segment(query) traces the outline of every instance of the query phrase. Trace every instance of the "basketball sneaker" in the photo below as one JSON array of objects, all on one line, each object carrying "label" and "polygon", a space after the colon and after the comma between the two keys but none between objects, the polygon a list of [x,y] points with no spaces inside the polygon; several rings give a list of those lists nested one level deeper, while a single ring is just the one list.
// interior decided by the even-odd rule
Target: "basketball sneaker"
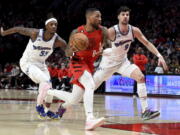
[{"label": "basketball sneaker", "polygon": [[37,111],[40,119],[45,119],[47,115],[44,110],[44,109],[43,105],[37,105],[36,107],[36,111]]},{"label": "basketball sneaker", "polygon": [[141,116],[143,120],[147,120],[155,118],[159,116],[160,114],[160,112],[158,111],[153,111],[149,109],[147,110],[143,113],[142,114]]},{"label": "basketball sneaker", "polygon": [[58,114],[58,115],[61,119],[63,115],[66,111],[66,110],[61,104],[60,107],[59,107],[57,112],[55,113]]},{"label": "basketball sneaker", "polygon": [[99,118],[95,119],[97,118],[90,119],[86,121],[85,130],[93,130],[98,127],[99,127],[104,124],[105,120],[105,118],[103,117]]},{"label": "basketball sneaker", "polygon": [[48,111],[47,113],[46,113],[49,118],[54,119],[54,120],[59,119],[59,115],[54,113],[55,112],[53,112],[49,110]]}]

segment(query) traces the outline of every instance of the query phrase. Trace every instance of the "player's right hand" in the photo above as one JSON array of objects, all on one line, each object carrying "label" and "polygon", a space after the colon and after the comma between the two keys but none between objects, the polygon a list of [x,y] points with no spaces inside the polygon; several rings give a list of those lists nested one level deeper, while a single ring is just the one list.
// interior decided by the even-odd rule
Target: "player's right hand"
[{"label": "player's right hand", "polygon": [[158,65],[162,65],[164,70],[167,71],[168,71],[168,67],[163,57],[164,56],[159,56],[158,59]]},{"label": "player's right hand", "polygon": [[4,36],[4,33],[3,35],[4,31],[3,27],[1,27],[0,31],[0,35],[3,36]]}]

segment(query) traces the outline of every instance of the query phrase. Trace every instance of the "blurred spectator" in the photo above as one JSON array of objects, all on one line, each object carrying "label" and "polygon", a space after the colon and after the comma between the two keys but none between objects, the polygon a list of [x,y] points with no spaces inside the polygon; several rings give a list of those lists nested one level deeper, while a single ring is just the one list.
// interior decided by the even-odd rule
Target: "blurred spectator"
[{"label": "blurred spectator", "polygon": [[51,77],[52,84],[52,88],[56,89],[56,87],[59,83],[58,76],[58,70],[59,70],[57,65],[56,65],[50,64],[52,65],[48,65],[48,69]]},{"label": "blurred spectator", "polygon": [[69,72],[68,67],[67,69],[64,63],[61,63],[61,68],[58,73],[58,77],[60,82],[60,86],[59,84],[60,89],[62,89],[66,91],[69,91],[71,87],[70,80],[71,76]]},{"label": "blurred spectator", "polygon": [[[0,1],[0,25],[6,28],[16,26],[33,27],[37,28],[44,27],[44,20],[46,20],[48,16],[53,14],[60,22],[58,30],[59,35],[68,41],[69,35],[72,30],[79,25],[82,25],[83,17],[83,12],[86,8],[91,7],[95,7],[101,9],[103,19],[102,24],[108,27],[113,25],[118,22],[116,22],[116,15],[112,16],[112,12],[115,14],[120,5],[126,5],[130,7],[134,11],[131,16],[132,20],[132,25],[138,26],[143,31],[150,41],[154,43],[165,59],[170,68],[169,74],[180,74],[179,70],[180,66],[180,32],[179,27],[180,23],[179,19],[180,11],[179,13],[180,6],[178,0],[164,0],[162,3],[160,0],[142,1],[135,0],[131,1],[115,0],[111,1],[95,0],[66,0],[40,1],[36,0],[30,1],[25,1],[21,0],[18,2],[11,0],[8,5],[6,1]],[[11,71],[13,67],[11,63],[17,63],[22,54],[26,46],[25,45],[28,39],[27,37],[19,36],[19,34],[13,34],[15,35],[4,37],[5,38],[0,37],[0,83],[0,87],[5,87],[9,88],[11,84],[10,78]],[[64,52],[59,49],[55,49],[54,53],[49,57],[48,62],[53,65],[61,65],[63,62],[67,67],[67,60],[64,56]],[[149,74],[154,73],[155,69],[157,66],[157,58],[150,53],[145,50],[144,54],[149,58],[149,62],[147,64],[146,73]],[[26,77],[20,72],[19,76],[17,83],[20,82],[22,88],[34,87],[35,85]],[[141,45],[135,41],[132,45],[132,47],[129,53],[131,57],[136,48],[137,48]],[[55,78],[51,79],[55,82],[53,88],[56,85],[57,75],[56,71],[50,74]],[[28,87],[27,83],[31,84]],[[54,75],[56,74],[56,78]]]}]

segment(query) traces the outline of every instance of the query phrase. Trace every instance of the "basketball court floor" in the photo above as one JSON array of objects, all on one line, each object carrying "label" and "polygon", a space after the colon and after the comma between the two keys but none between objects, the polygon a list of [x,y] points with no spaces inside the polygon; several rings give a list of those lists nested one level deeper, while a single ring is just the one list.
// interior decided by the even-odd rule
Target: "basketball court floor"
[{"label": "basketball court floor", "polygon": [[[151,109],[158,110],[162,113],[158,118],[152,120],[144,121],[139,117],[141,112],[139,100],[130,96],[125,96],[99,95],[95,95],[94,106],[94,112],[97,117],[106,116],[106,122],[103,126],[98,128],[94,131],[84,131],[85,120],[84,109],[82,103],[72,106],[65,114],[62,119],[58,120],[39,120],[35,110],[36,102],[35,100],[38,92],[30,90],[5,90],[1,89],[0,92],[0,135],[147,135],[151,134],[156,135],[180,135],[180,99],[166,98],[149,98],[149,105]],[[55,111],[59,103],[53,103],[52,109]]]}]

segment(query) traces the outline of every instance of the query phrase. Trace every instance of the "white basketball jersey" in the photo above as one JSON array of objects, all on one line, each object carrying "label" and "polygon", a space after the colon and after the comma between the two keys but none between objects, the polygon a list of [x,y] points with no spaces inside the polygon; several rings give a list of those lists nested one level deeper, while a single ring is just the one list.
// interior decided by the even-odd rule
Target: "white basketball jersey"
[{"label": "white basketball jersey", "polygon": [[44,41],[43,38],[43,34],[44,32],[42,28],[41,30],[40,28],[39,33],[35,41],[34,42],[30,39],[25,50],[21,59],[21,61],[26,62],[45,63],[45,60],[52,54],[53,50],[54,43],[57,36],[56,32],[53,37],[48,41]]},{"label": "white basketball jersey", "polygon": [[123,61],[123,60],[127,58],[127,54],[129,50],[131,44],[134,40],[133,34],[132,27],[131,25],[128,25],[128,32],[125,34],[121,33],[119,25],[117,24],[118,25],[114,25],[113,27],[115,31],[115,40],[111,42],[112,44],[112,48],[104,50],[104,54],[111,55],[107,57],[115,62],[119,62],[118,63]]}]

